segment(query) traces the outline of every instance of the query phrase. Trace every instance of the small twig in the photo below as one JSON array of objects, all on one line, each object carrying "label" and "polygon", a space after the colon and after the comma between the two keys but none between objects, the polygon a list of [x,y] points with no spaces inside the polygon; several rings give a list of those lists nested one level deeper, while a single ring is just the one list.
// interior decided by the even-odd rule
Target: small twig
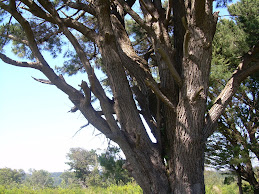
[{"label": "small twig", "polygon": [[41,83],[52,85],[54,84],[49,80],[41,79],[39,79],[32,77],[33,79]]},{"label": "small twig", "polygon": [[73,139],[75,137],[77,133],[81,131],[83,128],[87,127],[90,123],[89,122],[85,125],[81,126],[77,132],[73,135]]},{"label": "small twig", "polygon": [[75,105],[74,107],[72,107],[70,111],[67,112],[72,112],[73,113],[77,111],[78,109]]}]

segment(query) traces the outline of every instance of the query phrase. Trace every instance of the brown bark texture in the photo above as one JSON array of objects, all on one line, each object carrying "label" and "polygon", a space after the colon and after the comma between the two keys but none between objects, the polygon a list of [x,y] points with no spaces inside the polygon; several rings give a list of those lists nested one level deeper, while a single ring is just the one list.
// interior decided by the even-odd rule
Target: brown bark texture
[{"label": "brown bark texture", "polygon": [[[143,0],[135,1],[114,0],[60,1],[59,5],[47,0],[34,0],[11,1],[0,1],[0,9],[8,14],[18,22],[25,34],[23,38],[12,35],[1,34],[6,38],[19,42],[29,48],[34,58],[33,62],[23,62],[13,60],[1,52],[0,57],[5,63],[17,66],[34,68],[44,73],[48,79],[45,83],[50,83],[66,93],[75,106],[73,112],[79,110],[90,123],[107,137],[117,143],[125,154],[127,162],[125,166],[129,171],[146,194],[166,193],[183,194],[205,193],[204,176],[204,154],[206,138],[213,133],[218,119],[236,91],[240,83],[249,75],[259,69],[258,61],[252,63],[254,55],[258,53],[258,47],[254,47],[245,57],[209,111],[206,107],[212,51],[212,43],[217,21],[217,13],[213,13],[212,0],[169,0],[164,8],[160,0]],[[62,76],[58,76],[42,55],[40,45],[49,38],[56,35],[64,36],[73,47],[87,76],[86,80],[81,83],[81,92],[68,84]],[[101,56],[104,70],[107,75],[111,93],[107,93],[95,73],[92,62],[78,38],[78,34],[84,37],[96,47],[97,53]],[[144,40],[149,43],[149,48],[143,53],[139,53],[129,36],[124,21],[127,14],[136,22],[143,33]],[[42,22],[38,25],[45,24],[55,26],[57,30],[40,39],[36,35],[30,15]],[[97,110],[91,103],[92,96],[96,98],[100,105],[101,111]],[[148,127],[157,141],[152,142],[147,132]],[[157,69],[158,76],[151,72],[151,65]],[[131,9],[134,3],[140,6],[138,11]],[[83,16],[91,17],[93,22],[84,21]],[[66,10],[74,10],[67,13]]]}]

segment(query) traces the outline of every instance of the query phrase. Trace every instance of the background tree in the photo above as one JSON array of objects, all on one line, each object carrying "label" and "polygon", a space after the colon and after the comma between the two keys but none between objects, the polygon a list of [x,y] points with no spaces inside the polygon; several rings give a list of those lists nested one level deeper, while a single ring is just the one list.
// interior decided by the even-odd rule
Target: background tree
[{"label": "background tree", "polygon": [[84,186],[97,186],[105,187],[111,184],[116,184],[123,183],[125,184],[131,180],[127,171],[127,170],[123,169],[122,167],[125,162],[119,155],[120,149],[116,147],[111,147],[109,146],[106,152],[101,154],[100,156],[97,155],[95,150],[88,151],[82,148],[71,148],[69,153],[67,154],[67,158],[71,161],[67,163],[70,167],[71,172],[65,172],[64,176],[64,180],[67,185],[72,184],[68,182],[74,181],[72,182],[76,183],[80,183]]},{"label": "background tree", "polygon": [[107,151],[106,152],[101,154],[98,158],[99,161],[101,166],[104,167],[102,173],[105,178],[113,181],[114,180],[116,184],[121,183],[125,184],[131,180],[130,176],[127,170],[123,168],[123,164],[124,165],[126,161],[122,159],[119,155],[119,153],[121,150],[117,147],[111,146],[113,147],[108,147]]},{"label": "background tree", "polygon": [[[258,176],[257,178],[252,164],[254,159],[258,160],[259,141],[258,136],[259,131],[258,114],[258,87],[259,81],[258,72],[245,80],[241,85],[242,86],[234,96],[226,111],[221,117],[219,121],[218,133],[214,134],[207,143],[208,147],[207,158],[210,165],[218,169],[226,167],[237,175],[240,192],[242,194],[242,180],[246,180],[252,186],[255,193],[259,193]],[[232,5],[227,8],[235,21],[227,20],[220,20],[214,40],[214,47],[212,65],[212,70],[211,83],[215,86],[211,93],[211,99],[219,93],[223,89],[222,85],[227,82],[230,76],[229,70],[232,70],[240,61],[240,56],[247,52],[251,46],[258,44],[259,38],[259,25],[258,10],[259,2],[251,0],[245,0]]]},{"label": "background tree", "polygon": [[25,184],[32,187],[36,189],[43,189],[47,187],[52,188],[50,187],[54,187],[54,182],[53,178],[52,178],[50,173],[44,170],[38,170],[30,169],[30,175],[27,175],[25,182]]},{"label": "background tree", "polygon": [[22,170],[21,169],[19,170],[8,168],[3,168],[1,169],[0,170],[0,185],[6,185],[4,186],[11,185],[11,186],[14,185],[21,184],[25,178],[25,172]]},{"label": "background tree", "polygon": [[66,171],[62,173],[60,177],[62,180],[61,185],[59,185],[63,188],[71,187],[75,187],[80,186],[80,185],[77,178],[76,177],[75,172],[67,171]]},{"label": "background tree", "polygon": [[[245,78],[259,69],[258,58],[258,45],[251,47],[249,52],[243,55],[239,65],[230,78],[222,91],[216,98],[210,109],[207,111],[207,100],[212,53],[212,42],[216,28],[218,13],[213,13],[213,1],[209,0],[194,1],[190,0],[169,0],[164,8],[160,0],[138,0],[140,15],[130,7],[137,1],[116,0],[112,1],[103,0],[59,1],[39,0],[35,1],[25,0],[1,0],[0,4],[2,20],[1,33],[1,43],[2,47],[0,58],[6,63],[17,66],[34,68],[42,72],[49,80],[37,79],[38,81],[54,85],[68,95],[69,99],[74,103],[75,107],[72,112],[79,110],[90,123],[107,137],[117,143],[124,152],[127,162],[125,166],[142,188],[145,193],[204,193],[204,155],[206,139],[214,132],[219,118],[237,90],[240,84]],[[55,56],[63,49],[63,43],[72,45],[74,50],[64,51],[69,58],[64,68],[68,70],[85,72],[89,76],[80,85],[81,89],[77,89],[68,84],[62,76],[58,76],[43,55],[43,50],[48,51]],[[144,33],[150,46],[148,50],[137,50],[140,41],[133,45],[124,24],[125,14],[130,15]],[[3,53],[5,46],[9,43],[15,44],[14,52],[28,59],[27,61],[15,61]],[[107,78],[108,90],[104,88],[95,73],[93,64],[101,65]],[[150,128],[156,141],[152,142],[146,129]],[[157,75],[152,72],[152,67],[156,67]],[[100,109],[93,106],[93,98]],[[146,127],[143,120],[147,123]]]},{"label": "background tree", "polygon": [[87,186],[89,184],[87,180],[89,180],[88,179],[94,171],[95,168],[98,168],[98,157],[95,151],[95,150],[88,151],[84,149],[80,148],[71,148],[69,153],[67,155],[69,162],[65,163],[68,164],[70,166],[70,170],[72,170],[75,174],[75,176],[80,182],[83,186]]}]

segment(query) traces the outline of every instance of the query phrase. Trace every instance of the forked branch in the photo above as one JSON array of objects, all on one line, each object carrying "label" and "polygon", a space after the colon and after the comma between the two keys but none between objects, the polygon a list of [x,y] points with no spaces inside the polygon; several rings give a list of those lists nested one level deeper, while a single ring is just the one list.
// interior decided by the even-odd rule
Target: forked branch
[{"label": "forked branch", "polygon": [[259,50],[259,44],[257,44],[254,48],[245,55],[242,62],[240,64],[230,79],[227,83],[225,87],[216,99],[213,105],[209,111],[207,116],[206,119],[206,124],[204,129],[205,137],[206,138],[207,138],[214,132],[217,122],[217,121],[224,111],[226,107],[238,89],[238,88],[243,80],[244,80],[250,75],[257,71],[259,71],[259,56],[258,58]]}]

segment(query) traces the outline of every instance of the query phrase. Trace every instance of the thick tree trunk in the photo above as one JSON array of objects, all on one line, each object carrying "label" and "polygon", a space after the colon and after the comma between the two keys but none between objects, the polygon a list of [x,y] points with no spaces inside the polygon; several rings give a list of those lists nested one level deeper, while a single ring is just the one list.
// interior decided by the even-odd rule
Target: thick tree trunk
[{"label": "thick tree trunk", "polygon": [[[204,176],[204,157],[205,143],[204,134],[206,103],[211,57],[211,48],[216,22],[210,18],[201,23],[196,23],[200,18],[194,17],[204,17],[195,15],[198,10],[193,10],[186,15],[185,10],[192,9],[191,4],[184,8],[182,3],[182,11],[178,16],[178,25],[174,26],[181,31],[175,33],[175,44],[176,54],[172,49],[168,33],[160,17],[157,21],[150,22],[155,30],[148,32],[152,39],[160,74],[160,88],[164,95],[173,104],[168,106],[160,95],[161,103],[159,114],[161,118],[155,118],[158,124],[157,129],[161,135],[161,140],[157,135],[158,146],[151,143],[141,123],[139,116],[133,101],[129,96],[132,96],[129,87],[123,67],[127,68],[132,76],[136,78],[143,94],[145,97],[145,88],[141,84],[145,83],[142,77],[147,77],[145,73],[141,74],[144,69],[143,67],[139,69],[144,62],[134,55],[134,50],[131,46],[127,35],[114,17],[109,18],[108,3],[105,7],[105,1],[100,1],[99,20],[101,27],[100,32],[103,36],[100,42],[101,51],[113,92],[115,103],[115,111],[124,134],[124,138],[113,139],[119,144],[126,156],[128,163],[127,168],[142,188],[144,193],[173,193],[178,194],[187,193],[205,193]],[[159,14],[150,1],[144,1],[143,10],[149,5],[155,18]],[[172,63],[175,69],[169,69]],[[145,17],[150,17],[147,11]],[[135,71],[134,66],[139,70]],[[168,160],[164,163],[164,159]]]}]

